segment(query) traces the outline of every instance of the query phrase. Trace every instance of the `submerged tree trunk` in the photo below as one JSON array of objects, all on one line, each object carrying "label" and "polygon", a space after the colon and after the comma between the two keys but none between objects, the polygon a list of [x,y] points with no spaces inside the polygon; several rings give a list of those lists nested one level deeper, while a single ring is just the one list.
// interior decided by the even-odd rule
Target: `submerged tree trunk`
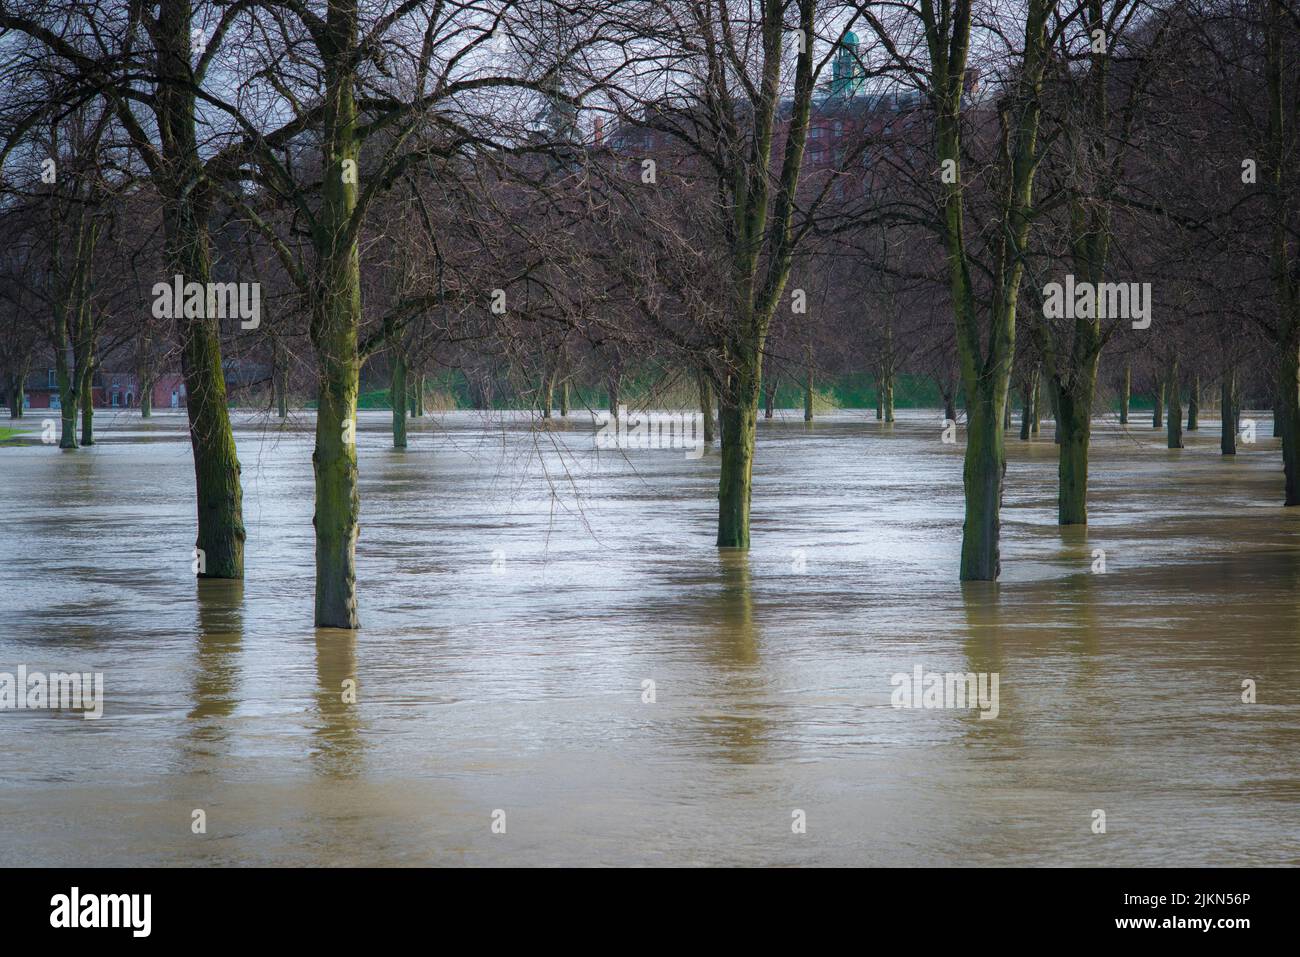
[{"label": "submerged tree trunk", "polygon": [[814,374],[812,360],[812,347],[808,344],[805,357],[806,369],[804,400],[804,422],[812,422],[814,418]]},{"label": "submerged tree trunk", "polygon": [[1120,395],[1120,402],[1119,415],[1121,424],[1128,424],[1131,392],[1131,364],[1125,363],[1123,373]]},{"label": "submerged tree trunk", "polygon": [[1187,431],[1197,431],[1199,427],[1200,383],[1199,373],[1195,373],[1192,378],[1189,396],[1187,427]]},{"label": "submerged tree trunk", "polygon": [[550,419],[552,415],[554,400],[555,370],[543,373],[541,396],[541,408],[543,419]]},{"label": "submerged tree trunk", "polygon": [[94,434],[93,421],[94,417],[93,396],[93,362],[87,362],[82,377],[79,399],[81,415],[81,437],[80,441],[82,446],[90,446],[94,444]]},{"label": "submerged tree trunk", "polygon": [[621,372],[614,370],[609,373],[607,382],[608,404],[611,420],[617,424],[619,414],[619,407],[621,396]]},{"label": "submerged tree trunk", "polygon": [[1224,372],[1221,384],[1221,455],[1236,455],[1236,437],[1238,429],[1239,411],[1237,406],[1236,381],[1236,371],[1234,367],[1230,367]]},{"label": "submerged tree trunk", "polygon": [[733,355],[733,370],[727,381],[725,395],[721,396],[722,416],[721,467],[719,485],[719,516],[717,547],[748,548],[750,543],[750,511],[752,488],[752,473],[759,395],[760,363],[755,352]]},{"label": "submerged tree trunk", "polygon": [[976,389],[976,394],[967,396],[967,445],[963,473],[965,508],[960,576],[962,580],[996,580],[1000,574],[1000,510],[1005,469],[1005,453],[1002,409],[996,398],[1000,390],[1004,404],[1006,392],[993,387]]},{"label": "submerged tree trunk", "polygon": [[[199,577],[242,579],[245,535],[239,465],[228,410],[217,319],[176,317],[196,482],[197,516],[196,546],[204,556]],[[196,140],[195,97],[191,65],[192,13],[189,3],[161,4],[155,32],[161,81],[156,88],[154,110],[169,132],[162,140],[164,167],[155,175],[162,201],[165,259],[170,274],[204,285],[211,280],[208,216],[210,198]]]},{"label": "submerged tree trunk", "polygon": [[56,369],[56,373],[60,398],[60,435],[59,448],[64,449],[77,449],[79,445],[77,434],[77,417],[79,409],[79,385],[72,370]]},{"label": "submerged tree trunk", "polygon": [[1053,380],[1049,380],[1047,389],[1053,418],[1054,443],[1060,445],[1062,440],[1061,435],[1061,406],[1059,385]]},{"label": "submerged tree trunk", "polygon": [[1274,422],[1281,428],[1285,486],[1285,506],[1300,505],[1300,349],[1295,344],[1283,345],[1278,377],[1278,390],[1281,408]]},{"label": "submerged tree trunk", "polygon": [[390,389],[390,403],[392,407],[392,425],[393,447],[401,449],[407,447],[407,419],[409,402],[407,378],[407,361],[401,350],[401,343],[394,343]]},{"label": "submerged tree trunk", "polygon": [[1081,370],[1080,380],[1071,388],[1061,388],[1058,393],[1059,410],[1058,415],[1060,446],[1058,466],[1058,525],[1087,525],[1087,498],[1091,413],[1095,390],[1095,378],[1096,366],[1094,362],[1091,370]]},{"label": "submerged tree trunk", "polygon": [[[319,221],[313,235],[316,271],[312,333],[320,377],[315,456],[316,496],[316,587],[315,620],[318,627],[358,628],[355,552],[360,510],[355,433],[360,364],[358,338],[361,314],[361,290],[357,234],[352,221],[358,200],[357,177],[344,174],[359,161],[354,53],[359,39],[355,6],[350,3],[329,4],[328,23],[338,54],[328,59],[323,116],[324,155],[329,159],[323,175]],[[405,410],[405,394],[397,405]]]},{"label": "submerged tree trunk", "polygon": [[1180,449],[1184,448],[1182,424],[1181,389],[1180,385],[1178,360],[1175,355],[1170,361],[1169,371],[1166,388],[1168,397],[1167,422],[1167,448],[1172,449]]},{"label": "submerged tree trunk", "polygon": [[1041,367],[1035,366],[1024,378],[1022,386],[1022,419],[1020,437],[1021,441],[1027,441],[1038,432],[1039,400],[1040,389]]}]

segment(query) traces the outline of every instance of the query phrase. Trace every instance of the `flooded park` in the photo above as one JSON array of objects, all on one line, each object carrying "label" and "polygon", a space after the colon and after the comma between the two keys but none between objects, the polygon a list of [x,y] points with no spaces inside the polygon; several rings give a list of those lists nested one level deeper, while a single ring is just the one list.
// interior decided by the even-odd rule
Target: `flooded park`
[{"label": "flooded park", "polygon": [[[0,715],[6,770],[0,777],[0,865],[952,865],[1300,864],[1300,514],[1280,506],[1280,460],[1268,413],[1256,413],[1259,441],[1222,457],[1214,418],[1172,452],[1149,424],[1094,421],[1090,525],[1058,527],[1051,423],[1032,442],[1009,441],[1000,582],[959,582],[962,444],[944,444],[940,410],[901,410],[892,425],[846,409],[806,425],[795,411],[759,423],[749,554],[715,547],[718,451],[598,449],[589,411],[549,425],[525,413],[452,412],[411,421],[408,449],[393,450],[387,412],[360,413],[356,438],[362,503],[357,555],[360,630],[313,629],[312,415],[234,414],[248,539],[244,582],[194,579],[193,470],[184,414],[100,413],[96,445],[71,454],[29,438],[0,448],[0,564],[9,570],[0,605],[0,665],[104,673],[103,717],[92,721],[62,710]],[[890,676],[917,668],[1000,675],[997,721],[972,710],[896,708]],[[1258,700],[1242,703],[1248,678]]]}]

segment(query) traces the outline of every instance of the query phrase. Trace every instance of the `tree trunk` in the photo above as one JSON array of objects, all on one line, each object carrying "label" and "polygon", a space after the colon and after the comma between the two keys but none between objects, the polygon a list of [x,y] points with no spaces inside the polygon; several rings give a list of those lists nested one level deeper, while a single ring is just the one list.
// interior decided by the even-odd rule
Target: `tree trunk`
[{"label": "tree trunk", "polygon": [[1192,378],[1189,399],[1187,421],[1187,431],[1197,431],[1199,427],[1200,383],[1199,373],[1195,373]]},{"label": "tree trunk", "polygon": [[422,367],[415,375],[413,396],[414,406],[414,415],[417,417],[424,417],[426,413],[426,375]]},{"label": "tree trunk", "polygon": [[621,395],[621,373],[615,369],[609,373],[607,381],[608,405],[612,421],[617,423],[619,416],[619,407]]},{"label": "tree trunk", "polygon": [[877,421],[884,421],[885,391],[885,378],[882,366],[876,377],[876,417]]},{"label": "tree trunk", "polygon": [[[345,164],[355,170],[360,151],[356,128],[354,52],[359,41],[355,6],[349,3],[329,4],[329,28],[338,48],[327,64],[323,122],[324,155],[329,158],[324,173],[318,226],[314,233],[317,283],[312,333],[320,373],[319,404],[314,461],[316,481],[316,586],[315,619],[317,626],[355,629],[360,626],[357,611],[355,545],[359,530],[359,497],[355,429],[360,367],[358,337],[361,315],[361,292],[358,245],[351,221],[359,198],[356,177],[345,175]],[[398,405],[405,411],[404,392]]]},{"label": "tree trunk", "polygon": [[884,380],[884,401],[885,423],[893,423],[895,420],[895,404],[894,391],[895,375],[891,367]]},{"label": "tree trunk", "polygon": [[541,398],[542,414],[543,418],[547,419],[551,418],[554,405],[554,394],[555,378],[556,372],[552,370],[543,373],[542,392]]},{"label": "tree trunk", "polygon": [[1153,394],[1154,400],[1152,418],[1152,425],[1153,429],[1159,429],[1163,427],[1163,410],[1165,394],[1165,383],[1159,379],[1155,379]]},{"label": "tree trunk", "polygon": [[82,377],[79,399],[81,415],[81,437],[80,441],[82,446],[90,446],[94,444],[93,420],[94,416],[93,399],[93,362],[87,362]]},{"label": "tree trunk", "polygon": [[1180,385],[1178,360],[1175,355],[1170,361],[1169,371],[1167,379],[1167,448],[1172,449],[1180,449],[1184,448],[1182,424],[1181,389]]},{"label": "tree trunk", "polygon": [[1061,416],[1059,387],[1055,379],[1049,376],[1049,380],[1047,389],[1053,418],[1054,436],[1054,444],[1061,445],[1061,429],[1060,420]]},{"label": "tree trunk", "polygon": [[[196,547],[204,553],[204,565],[199,577],[242,579],[245,534],[239,464],[228,412],[217,319],[179,317],[177,323],[196,480],[197,526]],[[161,193],[165,247],[164,259],[170,273],[204,285],[211,279],[206,178],[198,152],[195,125],[195,98],[191,64],[192,12],[189,3],[160,4],[156,34],[160,82],[155,89],[155,112],[169,133],[162,137],[164,171],[154,177]]]},{"label": "tree trunk", "polygon": [[1239,412],[1237,406],[1236,383],[1236,369],[1230,366],[1223,374],[1221,386],[1221,455],[1235,455]]},{"label": "tree trunk", "polygon": [[1282,360],[1279,364],[1278,387],[1280,410],[1274,421],[1281,427],[1285,483],[1285,506],[1300,505],[1300,350],[1295,343],[1282,345]]},{"label": "tree trunk", "polygon": [[403,449],[407,447],[407,418],[409,401],[407,379],[407,361],[401,350],[401,342],[394,343],[390,390],[390,403],[392,407],[392,432],[394,449]]},{"label": "tree trunk", "polygon": [[955,423],[957,420],[957,415],[954,396],[950,393],[946,393],[943,397],[944,401],[944,412],[945,420],[950,420]]},{"label": "tree trunk", "polygon": [[814,418],[814,374],[812,362],[812,346],[808,345],[805,352],[806,370],[804,404],[804,422],[812,422]]},{"label": "tree trunk", "polygon": [[569,416],[570,406],[570,380],[567,372],[562,377],[560,383],[560,416],[565,417]]},{"label": "tree trunk", "polygon": [[698,371],[697,376],[700,409],[703,427],[703,440],[705,444],[711,446],[714,440],[714,415],[712,391],[706,372]]},{"label": "tree trunk", "polygon": [[774,406],[776,386],[775,377],[773,376],[765,380],[763,388],[764,392],[764,417],[769,420],[774,418]]},{"label": "tree trunk", "polygon": [[59,448],[64,449],[77,449],[79,445],[77,435],[77,416],[79,409],[79,386],[77,378],[71,370],[60,368],[56,360],[56,376],[60,397],[60,437]]},{"label": "tree trunk", "polygon": [[1036,366],[1028,373],[1023,381],[1022,390],[1022,419],[1020,437],[1021,441],[1028,441],[1037,430],[1039,384],[1042,371]]},{"label": "tree trunk", "polygon": [[1037,437],[1041,434],[1042,400],[1046,385],[1047,377],[1042,374],[1042,365],[1036,367],[1034,373],[1035,387],[1033,401],[1033,414],[1031,422],[1031,437]]},{"label": "tree trunk", "polygon": [[1074,388],[1062,388],[1058,390],[1060,447],[1058,467],[1058,525],[1087,525],[1087,495],[1091,416],[1095,385],[1096,362],[1093,362],[1090,377],[1087,369],[1082,370]]},{"label": "tree trunk", "polygon": [[975,395],[967,395],[967,443],[963,473],[965,502],[960,579],[965,580],[996,580],[1000,573],[1000,510],[1005,464],[1005,456],[1002,408],[996,400],[997,389],[980,386]]},{"label": "tree trunk", "polygon": [[272,348],[272,390],[277,410],[278,417],[283,420],[287,418],[288,406],[287,400],[288,382],[288,361],[285,348],[280,338],[276,337],[273,341]]},{"label": "tree trunk", "polygon": [[755,355],[735,355],[732,374],[727,379],[726,395],[722,397],[721,448],[721,467],[719,487],[719,516],[717,547],[748,548],[750,543],[750,512],[753,462],[759,394],[760,363]]},{"label": "tree trunk", "polygon": [[1120,409],[1119,411],[1121,424],[1128,424],[1131,392],[1131,364],[1125,363],[1123,371],[1120,398]]}]

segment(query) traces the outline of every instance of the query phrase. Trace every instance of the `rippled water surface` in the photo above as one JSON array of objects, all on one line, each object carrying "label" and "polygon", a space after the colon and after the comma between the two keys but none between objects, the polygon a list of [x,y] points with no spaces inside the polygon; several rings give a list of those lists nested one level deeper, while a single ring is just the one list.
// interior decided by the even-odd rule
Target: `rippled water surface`
[{"label": "rippled water surface", "polygon": [[[103,671],[107,701],[99,722],[60,712],[0,711],[0,865],[859,864],[1228,865],[1300,862],[1300,510],[1280,508],[1280,457],[1264,416],[1258,442],[1230,461],[1218,456],[1218,421],[1206,419],[1181,453],[1148,427],[1097,423],[1089,529],[1055,526],[1056,451],[1048,432],[1030,445],[1011,438],[1000,585],[958,585],[962,448],[941,444],[937,413],[908,412],[891,428],[862,413],[838,412],[807,428],[795,415],[760,424],[751,554],[720,554],[714,546],[717,451],[693,461],[678,451],[595,452],[590,420],[536,432],[529,420],[458,413],[412,421],[410,449],[392,451],[386,413],[363,413],[358,433],[363,512],[358,554],[362,631],[313,630],[311,420],[237,416],[248,533],[244,584],[193,580],[193,476],[183,417],[97,414],[98,444],[71,454],[37,444],[0,448],[0,668]],[[998,673],[1001,713],[892,708],[891,675],[923,670]],[[1242,680],[1257,682],[1258,703],[1242,704]],[[193,810],[206,811],[207,834],[191,833]],[[1106,834],[1092,834],[1093,810],[1106,811]],[[342,701],[345,680],[357,681],[357,703]],[[791,832],[795,809],[805,812],[807,833]],[[505,811],[506,833],[492,833],[493,811]]]}]

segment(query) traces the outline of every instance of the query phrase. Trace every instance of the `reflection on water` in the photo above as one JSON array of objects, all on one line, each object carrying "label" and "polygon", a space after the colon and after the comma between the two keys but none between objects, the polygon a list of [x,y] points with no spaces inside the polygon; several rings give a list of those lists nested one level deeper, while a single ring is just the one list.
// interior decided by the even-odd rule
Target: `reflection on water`
[{"label": "reflection on water", "polygon": [[316,635],[316,657],[318,688],[316,694],[316,724],[313,730],[317,746],[312,756],[321,774],[327,777],[347,778],[357,776],[361,770],[362,739],[359,729],[357,701],[361,690],[357,687],[356,646],[356,633],[332,629],[318,629]]},{"label": "reflection on water", "polygon": [[[145,423],[129,414],[103,416],[102,442],[71,454],[35,445],[0,450],[0,563],[10,571],[0,607],[0,669],[103,670],[107,703],[99,722],[59,712],[0,712],[2,864],[1223,864],[1300,863],[1300,638],[1300,512],[1280,508],[1277,441],[1266,439],[1229,462],[1217,455],[1217,423],[1206,422],[1183,453],[1168,453],[1156,433],[1097,426],[1089,528],[1055,526],[1055,445],[1010,443],[1002,583],[959,583],[961,450],[938,442],[938,413],[909,413],[887,428],[856,412],[760,423],[751,552],[720,552],[713,546],[717,455],[597,451],[585,426],[529,431],[527,420],[462,413],[412,422],[410,450],[392,454],[383,413],[363,413],[358,437],[363,505],[359,558],[362,632],[312,629],[311,422],[236,418],[245,483],[248,576],[244,584],[192,579],[192,475],[183,417],[164,413]],[[999,675],[999,712],[891,708],[892,674],[926,671]],[[1091,834],[1093,810],[1106,810],[1107,834]],[[1256,681],[1258,703],[1241,703],[1244,679]],[[791,833],[793,810],[806,812],[807,834]],[[509,816],[505,835],[490,830],[496,809]],[[206,812],[206,834],[191,831],[194,810]]]}]

